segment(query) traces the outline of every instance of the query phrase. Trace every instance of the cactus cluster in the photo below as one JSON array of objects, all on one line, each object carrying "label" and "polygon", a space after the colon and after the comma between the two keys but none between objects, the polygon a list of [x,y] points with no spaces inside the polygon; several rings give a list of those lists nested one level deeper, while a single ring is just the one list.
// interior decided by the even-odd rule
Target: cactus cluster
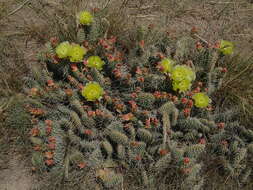
[{"label": "cactus cluster", "polygon": [[[219,48],[211,46],[195,47],[195,40],[191,37],[183,38],[175,42],[165,34],[157,35],[157,31],[146,29],[138,31],[136,41],[132,42],[131,47],[126,47],[121,37],[108,37],[108,30],[100,17],[93,17],[90,13],[82,12],[79,17],[76,42],[60,42],[57,38],[47,43],[45,51],[40,54],[38,63],[33,64],[31,76],[26,78],[24,90],[29,100],[23,108],[30,114],[33,127],[30,134],[34,152],[32,156],[32,162],[36,170],[54,172],[58,172],[64,180],[72,179],[71,175],[89,168],[100,183],[106,188],[116,188],[123,183],[124,172],[137,168],[140,173],[142,185],[148,188],[154,188],[161,178],[168,179],[170,175],[179,176],[180,188],[187,189],[200,189],[205,183],[203,166],[208,164],[206,159],[221,159],[219,172],[224,175],[228,174],[234,177],[239,176],[242,183],[246,183],[252,174],[253,136],[253,131],[241,126],[236,120],[234,111],[221,112],[211,104],[212,93],[216,91],[221,85],[222,79],[225,73],[223,68],[218,67],[222,63],[224,56]],[[21,123],[20,116],[11,120]],[[230,48],[224,53],[231,52]]]}]

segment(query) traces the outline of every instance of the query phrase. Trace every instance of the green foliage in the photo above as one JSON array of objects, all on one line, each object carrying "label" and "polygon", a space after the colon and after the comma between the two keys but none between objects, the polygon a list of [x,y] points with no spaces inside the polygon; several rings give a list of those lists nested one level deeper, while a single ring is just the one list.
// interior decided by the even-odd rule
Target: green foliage
[{"label": "green foliage", "polygon": [[[217,62],[223,59],[215,48],[205,48],[199,52],[194,49],[194,39],[186,37],[174,43],[167,43],[171,40],[165,35],[143,30],[139,31],[137,39],[141,39],[145,37],[148,41],[144,45],[138,41],[135,42],[137,47],[129,49],[124,49],[124,43],[113,37],[108,38],[106,31],[109,23],[99,17],[94,19],[93,25],[88,26],[80,25],[76,35],[78,43],[84,43],[88,51],[82,60],[76,59],[74,64],[63,58],[56,57],[54,44],[47,44],[43,60],[46,64],[44,68],[40,62],[33,66],[32,73],[27,79],[25,86],[25,94],[30,97],[24,102],[28,105],[30,114],[16,102],[7,122],[16,127],[29,125],[31,118],[36,119],[31,139],[32,144],[39,146],[32,158],[33,165],[45,171],[53,172],[57,170],[64,179],[70,179],[73,172],[79,172],[88,168],[98,172],[96,176],[105,188],[110,188],[122,184],[124,174],[115,168],[139,169],[137,176],[141,174],[144,187],[159,184],[159,179],[166,179],[171,178],[171,174],[175,175],[182,184],[182,189],[200,189],[205,185],[205,180],[201,174],[204,170],[202,166],[208,164],[205,157],[215,160],[218,156],[223,161],[219,171],[233,176],[240,175],[244,183],[250,174],[251,167],[248,154],[252,154],[253,132],[240,125],[236,120],[234,111],[221,112],[218,107],[214,110],[200,99],[198,105],[194,104],[194,93],[203,94],[206,87],[208,88],[206,99],[212,98],[212,93],[219,89],[223,74],[217,66]],[[156,67],[163,57],[170,57],[178,62],[182,68],[186,68],[194,88],[182,93],[175,92],[172,88],[172,79],[170,74],[162,72]],[[99,56],[103,62],[103,69],[90,68],[87,61],[90,56]],[[85,86],[90,83],[96,82],[102,92],[95,97],[96,89],[92,88],[85,92]],[[166,50],[175,48],[175,53]],[[160,38],[154,43],[155,36]],[[152,179],[152,185],[147,182]],[[48,53],[54,55],[48,57]]]},{"label": "green foliage", "polygon": [[142,93],[140,94],[139,94],[136,100],[138,105],[142,107],[144,109],[148,109],[150,110],[152,108],[155,101],[155,99],[153,95],[149,93]]}]

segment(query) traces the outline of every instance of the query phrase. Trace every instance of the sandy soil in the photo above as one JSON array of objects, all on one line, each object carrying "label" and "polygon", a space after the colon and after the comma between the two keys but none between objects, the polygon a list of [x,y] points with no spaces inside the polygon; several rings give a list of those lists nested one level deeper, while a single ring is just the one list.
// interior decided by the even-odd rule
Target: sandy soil
[{"label": "sandy soil", "polygon": [[[21,157],[20,157],[16,155],[11,155],[13,156],[9,158],[9,163],[7,163],[5,168],[1,169],[0,170],[0,190],[28,190],[32,189],[34,182],[34,180],[30,169],[25,166],[24,161],[21,160]],[[4,166],[2,163],[0,164],[3,166]]]}]

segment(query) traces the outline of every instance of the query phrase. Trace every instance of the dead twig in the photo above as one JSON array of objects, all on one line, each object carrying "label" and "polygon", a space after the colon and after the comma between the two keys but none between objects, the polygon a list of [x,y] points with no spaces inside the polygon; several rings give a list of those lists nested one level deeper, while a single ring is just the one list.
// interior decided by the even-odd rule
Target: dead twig
[{"label": "dead twig", "polygon": [[7,15],[8,16],[10,16],[14,14],[20,10],[21,8],[22,10],[22,7],[26,5],[29,1],[32,1],[30,0],[25,0],[21,5]]},{"label": "dead twig", "polygon": [[203,42],[207,44],[207,45],[210,44],[209,42],[197,34],[194,34],[194,36],[201,40]]}]

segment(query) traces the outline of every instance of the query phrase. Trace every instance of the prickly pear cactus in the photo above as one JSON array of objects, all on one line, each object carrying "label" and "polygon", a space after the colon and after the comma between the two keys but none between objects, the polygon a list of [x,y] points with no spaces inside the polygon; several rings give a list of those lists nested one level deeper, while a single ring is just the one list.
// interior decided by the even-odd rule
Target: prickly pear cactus
[{"label": "prickly pear cactus", "polygon": [[[72,176],[78,176],[85,171],[93,174],[99,184],[106,188],[118,188],[123,185],[123,178],[125,173],[134,168],[138,168],[140,173],[142,185],[148,188],[154,188],[160,180],[166,182],[170,175],[179,176],[176,181],[184,189],[201,189],[205,181],[201,174],[204,172],[203,167],[206,163],[206,156],[212,159],[219,157],[223,162],[219,172],[224,175],[228,174],[234,177],[239,176],[242,182],[246,183],[252,171],[252,155],[253,131],[245,128],[237,122],[233,111],[221,112],[215,108],[212,102],[212,93],[221,87],[222,79],[226,72],[223,68],[218,67],[224,58],[220,46],[207,47],[203,44],[195,47],[196,40],[188,36],[175,42],[165,35],[149,29],[143,29],[137,32],[138,38],[129,46],[125,46],[121,37],[108,37],[108,29],[101,16],[93,17],[90,13],[84,12],[79,20],[75,42],[53,38],[47,43],[44,51],[40,53],[38,62],[33,64],[31,75],[26,78],[24,92],[33,103],[27,102],[23,108],[30,114],[33,127],[30,132],[30,137],[34,152],[32,156],[32,163],[37,170],[47,171],[58,175],[57,179],[67,181],[76,179]],[[80,189],[85,189],[85,185],[79,180]]]}]

